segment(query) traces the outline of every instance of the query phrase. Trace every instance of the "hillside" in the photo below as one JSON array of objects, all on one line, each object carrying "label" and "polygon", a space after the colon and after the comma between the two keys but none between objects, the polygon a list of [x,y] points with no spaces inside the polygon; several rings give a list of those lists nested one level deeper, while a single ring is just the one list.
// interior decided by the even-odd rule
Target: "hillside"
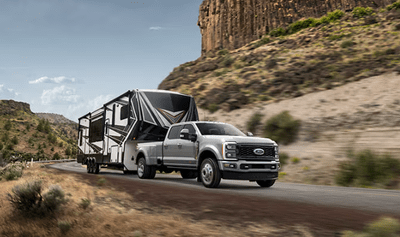
[{"label": "hillside", "polygon": [[[76,151],[75,145],[76,137],[76,124],[70,123],[53,123],[39,117],[30,110],[29,104],[21,102],[17,102],[12,100],[0,100],[0,159],[0,163],[15,160],[30,160],[32,157],[34,160],[43,159],[52,159],[69,158],[73,157]],[[56,118],[61,117],[57,114]]]},{"label": "hillside", "polygon": [[327,90],[347,83],[393,71],[400,71],[400,12],[394,8],[390,10],[382,9],[363,8],[347,13],[336,11],[318,19],[311,18],[296,22],[284,29],[280,28],[272,31],[260,40],[252,42],[241,48],[230,51],[223,49],[215,53],[210,52],[194,61],[188,62],[177,67],[162,81],[158,88],[177,91],[194,96],[198,106],[213,112],[217,110],[231,111],[251,104],[256,105],[296,97],[313,92]]}]

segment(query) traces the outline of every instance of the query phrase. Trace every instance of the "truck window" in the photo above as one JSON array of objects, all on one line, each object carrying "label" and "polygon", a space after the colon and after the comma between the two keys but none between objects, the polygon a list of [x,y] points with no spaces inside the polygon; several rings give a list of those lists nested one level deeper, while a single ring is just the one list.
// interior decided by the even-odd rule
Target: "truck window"
[{"label": "truck window", "polygon": [[126,106],[122,106],[120,114],[120,120],[124,120],[124,119],[128,118],[129,114],[129,105],[124,105]]},{"label": "truck window", "polygon": [[188,129],[189,130],[189,134],[193,134],[196,133],[196,132],[193,126],[189,124],[185,124],[187,125],[184,125],[183,129]]},{"label": "truck window", "polygon": [[95,121],[90,121],[89,136],[89,141],[90,143],[100,141],[104,140],[103,139],[103,120],[102,118]]},{"label": "truck window", "polygon": [[241,131],[233,126],[228,124],[210,123],[196,123],[196,124],[202,135],[219,135],[238,136],[246,136]]},{"label": "truck window", "polygon": [[177,139],[181,138],[179,136],[181,129],[182,131],[183,125],[179,125],[181,126],[176,126],[172,127],[169,133],[168,138],[169,139]]}]

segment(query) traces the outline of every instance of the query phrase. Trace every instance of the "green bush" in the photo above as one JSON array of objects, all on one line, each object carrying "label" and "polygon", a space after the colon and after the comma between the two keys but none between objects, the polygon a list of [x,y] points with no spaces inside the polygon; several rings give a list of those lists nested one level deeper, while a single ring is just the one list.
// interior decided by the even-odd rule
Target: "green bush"
[{"label": "green bush", "polygon": [[388,155],[380,156],[375,154],[369,150],[364,150],[357,153],[349,152],[348,156],[350,159],[350,161],[339,164],[339,171],[336,176],[335,180],[338,185],[345,186],[355,185],[356,186],[369,186],[378,184],[382,184],[386,186],[391,182],[387,181],[395,180],[400,174],[400,160],[393,158]]},{"label": "green bush", "polygon": [[7,143],[9,140],[9,135],[8,130],[7,132],[3,133],[2,137],[2,141],[5,143]]},{"label": "green bush", "polygon": [[25,128],[28,132],[29,131],[31,126],[28,122],[25,126]]},{"label": "green bush", "polygon": [[256,48],[266,44],[270,43],[271,41],[269,37],[264,37],[254,43],[254,45]]},{"label": "green bush", "polygon": [[22,215],[27,217],[38,216],[46,216],[50,214],[53,214],[59,210],[62,204],[65,204],[67,201],[65,197],[64,193],[60,186],[56,185],[50,186],[49,191],[42,196],[42,182],[38,180],[34,180],[23,184],[14,186],[12,190],[12,194],[8,194],[8,198],[14,208]]},{"label": "green bush", "polygon": [[0,142],[0,150],[4,149],[3,148],[3,143]]},{"label": "green bush", "polygon": [[[8,181],[13,180],[15,180],[21,177],[23,172],[23,166],[20,164],[10,164],[6,166],[0,174],[0,175]],[[3,155],[4,157],[4,152]]]},{"label": "green bush", "polygon": [[247,123],[247,130],[253,133],[255,133],[256,129],[260,124],[261,126],[261,120],[263,116],[261,113],[257,112],[253,114],[250,119]]},{"label": "green bush", "polygon": [[11,121],[9,120],[8,119],[4,125],[4,129],[7,131],[9,131],[11,129],[12,125]]},{"label": "green bush", "polygon": [[345,13],[343,11],[339,10],[336,10],[332,12],[328,12],[327,15],[327,16],[330,21],[334,21],[338,20],[343,17]]},{"label": "green bush", "polygon": [[280,153],[279,154],[279,158],[281,165],[282,166],[286,165],[288,160],[289,160],[289,155],[286,153],[282,153],[284,152]]},{"label": "green bush", "polygon": [[315,25],[316,20],[313,18],[309,18],[305,20],[300,20],[293,23],[288,26],[287,31],[288,34],[292,34],[297,32],[301,30],[312,26]]},{"label": "green bush", "polygon": [[264,127],[264,136],[270,138],[278,143],[289,144],[295,141],[297,137],[300,126],[300,120],[296,120],[290,115],[288,111],[284,111],[279,114],[272,117],[272,118],[268,119]]},{"label": "green bush", "polygon": [[14,145],[17,145],[19,142],[18,138],[15,136],[14,136],[11,141]]},{"label": "green bush", "polygon": [[400,9],[400,1],[398,1],[388,6],[387,7],[386,9],[389,11],[393,9],[397,10]]},{"label": "green bush", "polygon": [[355,7],[352,12],[354,17],[360,18],[371,15],[375,12],[374,11],[372,8],[368,7],[364,8],[365,7]]},{"label": "green bush", "polygon": [[79,205],[81,208],[87,210],[85,209],[89,208],[90,204],[91,204],[91,200],[87,198],[82,198],[80,203],[79,204]]},{"label": "green bush", "polygon": [[269,32],[269,35],[273,37],[285,36],[287,34],[285,29],[284,29],[281,27],[274,29]]},{"label": "green bush", "polygon": [[297,157],[293,157],[291,160],[292,163],[295,164],[299,163],[300,161],[301,160]]},{"label": "green bush", "polygon": [[59,221],[58,224],[58,226],[62,234],[65,235],[71,228],[71,224],[67,221]]},{"label": "green bush", "polygon": [[57,151],[53,156],[53,160],[57,160],[61,159],[61,157]]},{"label": "green bush", "polygon": [[229,54],[229,51],[226,49],[222,49],[218,51],[218,55],[224,56],[225,55]]},{"label": "green bush", "polygon": [[99,178],[97,181],[97,185],[100,186],[104,186],[106,182],[106,179],[104,178]]},{"label": "green bush", "polygon": [[342,47],[340,48],[348,48],[353,46],[353,44],[354,44],[352,40],[346,40],[342,42],[340,46]]},{"label": "green bush", "polygon": [[207,106],[207,110],[208,110],[212,113],[216,112],[219,108],[219,105],[215,104],[216,103],[212,103]]},{"label": "green bush", "polygon": [[48,141],[53,144],[55,144],[57,142],[57,138],[53,133],[49,133],[47,137]]},{"label": "green bush", "polygon": [[389,236],[387,237],[394,236],[399,236],[400,226],[400,224],[398,220],[393,218],[388,217],[384,217],[377,221],[370,224],[365,228],[365,232],[366,232],[370,235],[368,236],[373,236],[380,237],[380,236],[384,237]]},{"label": "green bush", "polygon": [[235,60],[228,55],[227,55],[225,56],[224,57],[224,58],[222,62],[222,65],[225,67],[230,67]]}]

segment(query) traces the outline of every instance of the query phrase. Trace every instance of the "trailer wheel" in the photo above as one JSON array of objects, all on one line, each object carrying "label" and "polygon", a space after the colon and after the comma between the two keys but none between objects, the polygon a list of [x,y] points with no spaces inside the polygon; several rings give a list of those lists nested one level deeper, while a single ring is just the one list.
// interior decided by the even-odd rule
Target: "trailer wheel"
[{"label": "trailer wheel", "polygon": [[218,166],[215,160],[211,158],[206,158],[202,163],[200,169],[200,174],[201,180],[204,186],[208,188],[217,188],[221,180],[221,174],[219,170]]},{"label": "trailer wheel", "polygon": [[193,179],[197,177],[197,173],[196,171],[188,170],[180,170],[181,175],[183,179]]},{"label": "trailer wheel", "polygon": [[96,160],[94,160],[94,166],[93,164],[94,168],[94,173],[97,174],[99,173],[100,169],[100,164],[96,163]]},{"label": "trailer wheel", "polygon": [[151,166],[148,166],[144,157],[141,157],[138,162],[138,177],[141,179],[152,179],[155,177],[156,171],[155,167]]},{"label": "trailer wheel", "polygon": [[273,185],[275,182],[275,180],[258,180],[260,181],[256,181],[259,186],[264,187],[268,187],[266,188],[273,186]]},{"label": "trailer wheel", "polygon": [[87,167],[87,173],[90,173],[91,169],[90,171],[90,159],[87,159],[86,163]]}]

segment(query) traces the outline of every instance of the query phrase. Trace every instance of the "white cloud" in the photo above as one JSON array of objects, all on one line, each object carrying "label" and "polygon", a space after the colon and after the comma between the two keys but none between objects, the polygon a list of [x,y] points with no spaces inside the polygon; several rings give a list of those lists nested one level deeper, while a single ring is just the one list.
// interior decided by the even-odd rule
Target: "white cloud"
[{"label": "white cloud", "polygon": [[10,88],[6,88],[2,83],[0,86],[0,98],[3,99],[12,99],[19,95],[21,94],[15,91],[15,90]]},{"label": "white cloud", "polygon": [[43,90],[43,92],[41,96],[41,101],[43,105],[59,104],[70,103],[77,103],[80,97],[80,96],[75,93],[75,89],[67,87],[63,85],[64,86],[57,87],[47,90]]},{"label": "white cloud", "polygon": [[165,29],[165,28],[158,26],[153,26],[155,27],[150,27],[149,30],[156,30],[156,31]]},{"label": "white cloud", "polygon": [[64,76],[50,78],[46,76],[45,76],[32,81],[29,81],[29,84],[47,83],[58,83],[56,84],[65,83],[75,83],[78,81],[74,78],[68,78]]},{"label": "white cloud", "polygon": [[107,102],[114,98],[112,95],[100,95],[92,99],[82,101],[81,103],[71,104],[68,106],[68,110],[64,113],[63,114],[67,117],[72,119],[77,122],[77,119],[82,116],[97,109],[101,107]]}]

